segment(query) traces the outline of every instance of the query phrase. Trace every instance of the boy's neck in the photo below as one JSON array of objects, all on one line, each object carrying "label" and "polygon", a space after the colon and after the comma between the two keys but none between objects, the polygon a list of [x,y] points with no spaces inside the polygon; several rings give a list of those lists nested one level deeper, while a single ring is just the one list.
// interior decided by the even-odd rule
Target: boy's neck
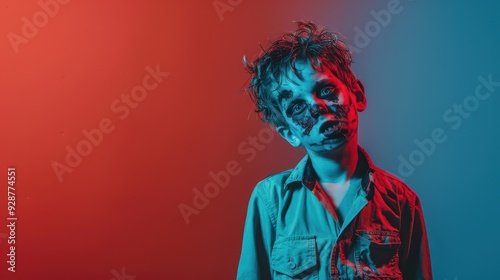
[{"label": "boy's neck", "polygon": [[344,183],[350,180],[354,175],[358,160],[358,146],[357,141],[349,141],[352,143],[348,143],[334,152],[328,155],[309,154],[312,165],[318,177],[319,183]]}]

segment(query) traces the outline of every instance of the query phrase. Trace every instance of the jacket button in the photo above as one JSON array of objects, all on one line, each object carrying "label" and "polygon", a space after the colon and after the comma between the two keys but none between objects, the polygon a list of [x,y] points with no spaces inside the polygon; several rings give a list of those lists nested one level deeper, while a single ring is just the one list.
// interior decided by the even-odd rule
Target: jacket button
[{"label": "jacket button", "polygon": [[295,269],[297,265],[296,264],[296,263],[291,260],[289,262],[289,266],[291,269]]}]

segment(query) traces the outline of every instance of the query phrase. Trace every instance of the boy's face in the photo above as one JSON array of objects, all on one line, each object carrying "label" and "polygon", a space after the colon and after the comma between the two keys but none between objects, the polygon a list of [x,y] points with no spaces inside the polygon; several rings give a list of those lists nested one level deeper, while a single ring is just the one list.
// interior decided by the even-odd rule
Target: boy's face
[{"label": "boy's face", "polygon": [[295,147],[304,146],[308,153],[324,154],[337,149],[350,141],[357,141],[358,116],[357,112],[366,109],[366,101],[363,85],[359,81],[353,82],[352,91],[342,82],[338,79],[324,62],[322,69],[314,70],[308,61],[300,60],[295,63],[297,74],[290,69],[286,77],[283,77],[274,95],[277,99],[281,111],[289,127],[277,127],[278,133]]}]

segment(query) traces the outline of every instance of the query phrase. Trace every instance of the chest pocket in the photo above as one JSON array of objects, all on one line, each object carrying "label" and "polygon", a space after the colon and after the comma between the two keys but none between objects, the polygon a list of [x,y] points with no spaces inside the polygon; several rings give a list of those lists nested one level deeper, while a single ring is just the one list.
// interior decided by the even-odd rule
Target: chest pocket
[{"label": "chest pocket", "polygon": [[278,238],[274,244],[272,251],[271,262],[271,267],[275,273],[276,279],[318,279],[318,255],[317,251],[316,240],[314,236],[293,236],[291,237]]},{"label": "chest pocket", "polygon": [[359,274],[363,275],[363,279],[385,279],[389,280],[396,279],[403,279],[402,274],[399,268],[399,256],[398,251],[401,244],[400,238],[398,232],[382,231],[356,231],[356,243],[355,247],[356,265]]}]

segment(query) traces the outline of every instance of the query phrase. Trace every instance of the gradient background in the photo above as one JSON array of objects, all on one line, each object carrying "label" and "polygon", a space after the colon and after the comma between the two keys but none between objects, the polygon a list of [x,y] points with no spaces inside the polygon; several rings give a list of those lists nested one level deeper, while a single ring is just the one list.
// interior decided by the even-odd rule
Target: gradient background
[{"label": "gradient background", "polygon": [[[243,1],[219,17],[211,1],[69,1],[16,53],[7,38],[9,31],[21,35],[24,17],[31,19],[41,8],[37,1],[3,0],[0,10],[0,72],[0,130],[2,134],[0,149],[0,279],[133,279],[234,279],[237,265],[248,198],[256,182],[272,173],[293,167],[303,153],[276,136],[251,158],[237,148],[250,149],[249,137],[255,137],[265,127],[252,111],[253,105],[241,91],[248,77],[240,62],[244,53],[251,58],[259,53],[259,41],[267,48],[267,39],[295,29],[294,20],[309,19],[341,33],[353,46],[357,27],[361,29],[375,19],[370,12],[386,9],[388,1],[263,1]],[[474,93],[480,75],[500,82],[500,48],[498,7],[494,2],[400,0],[402,11],[391,19],[355,57],[354,71],[365,84],[369,106],[360,116],[360,142],[368,151],[377,165],[397,175],[400,155],[406,158],[417,147],[414,141],[429,138],[433,129],[442,128],[448,137],[405,180],[420,195],[426,218],[435,279],[495,279],[497,273],[500,228],[497,224],[500,179],[497,173],[500,150],[497,143],[498,116],[494,113],[500,103],[500,87],[454,130],[443,118],[443,113]],[[60,182],[51,165],[52,161],[65,163],[66,147],[74,147],[85,138],[81,131],[95,129],[103,118],[111,119],[116,128]],[[193,206],[193,188],[201,190],[212,180],[208,173],[223,171],[230,160],[238,161],[241,171],[199,214],[191,216],[187,225],[177,207],[182,203]],[[111,102],[141,83],[148,66],[157,66],[171,74],[123,121],[110,108]],[[17,167],[17,273],[7,272],[6,214],[7,166]]]}]

